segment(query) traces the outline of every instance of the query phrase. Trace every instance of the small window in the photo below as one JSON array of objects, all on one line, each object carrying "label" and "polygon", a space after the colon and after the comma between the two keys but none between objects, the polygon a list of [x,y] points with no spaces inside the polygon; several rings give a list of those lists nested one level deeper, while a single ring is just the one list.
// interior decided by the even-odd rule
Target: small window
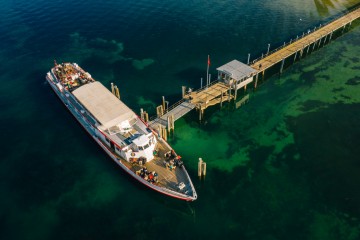
[{"label": "small window", "polygon": [[140,149],[138,150],[143,150],[143,147],[141,146],[137,147]]},{"label": "small window", "polygon": [[147,144],[145,146],[144,144],[144,149],[146,149],[150,146]]},{"label": "small window", "polygon": [[107,138],[105,138],[106,142],[110,143],[110,140]]},{"label": "small window", "polygon": [[116,151],[120,152],[120,149],[117,147],[115,147]]}]

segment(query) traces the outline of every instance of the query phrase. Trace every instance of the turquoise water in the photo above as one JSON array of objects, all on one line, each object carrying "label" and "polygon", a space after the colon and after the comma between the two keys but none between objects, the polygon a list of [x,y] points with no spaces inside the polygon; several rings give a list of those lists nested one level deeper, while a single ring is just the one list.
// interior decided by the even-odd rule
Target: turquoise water
[{"label": "turquoise water", "polygon": [[[206,72],[207,54],[211,57],[211,73],[215,75],[217,67],[235,58],[245,62],[250,52],[252,60],[266,51],[268,42],[274,48],[303,32],[337,16],[359,1],[324,0],[226,1],[174,1],[141,0],[137,1],[13,1],[5,0],[0,3],[0,97],[0,124],[2,133],[0,171],[0,206],[1,239],[205,239],[360,239],[360,169],[358,141],[360,134],[360,76],[359,72],[360,32],[359,23],[355,23],[346,34],[287,69],[281,77],[275,76],[262,83],[256,91],[249,89],[250,101],[237,110],[233,104],[227,104],[221,109],[217,106],[205,111],[205,120],[200,125],[196,111],[176,122],[174,135],[169,141],[184,160],[199,195],[198,201],[187,203],[166,197],[145,188],[123,173],[88,136],[57,98],[45,81],[45,74],[52,67],[54,58],[59,62],[73,61],[78,63],[106,86],[113,82],[119,86],[122,100],[138,113],[141,107],[153,114],[163,95],[172,103],[180,98],[182,85],[198,88]],[[203,180],[197,179],[197,161],[200,156],[207,162],[207,177]]]}]

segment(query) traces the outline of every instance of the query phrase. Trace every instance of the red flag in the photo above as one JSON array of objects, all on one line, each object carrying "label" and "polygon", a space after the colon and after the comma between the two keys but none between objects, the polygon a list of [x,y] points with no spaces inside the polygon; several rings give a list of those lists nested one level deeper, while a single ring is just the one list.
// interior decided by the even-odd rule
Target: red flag
[{"label": "red flag", "polygon": [[208,54],[208,66],[210,66],[210,58]]}]

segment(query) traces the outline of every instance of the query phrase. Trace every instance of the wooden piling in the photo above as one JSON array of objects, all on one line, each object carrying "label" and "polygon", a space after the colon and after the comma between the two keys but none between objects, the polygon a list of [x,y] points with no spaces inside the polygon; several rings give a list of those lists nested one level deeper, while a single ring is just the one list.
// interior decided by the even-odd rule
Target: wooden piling
[{"label": "wooden piling", "polygon": [[167,117],[167,126],[168,132],[170,135],[170,131],[173,130],[174,133],[174,121],[175,123],[174,119],[174,115],[173,114]]},{"label": "wooden piling", "polygon": [[307,47],[306,55],[308,55],[308,53],[311,45],[310,43]]},{"label": "wooden piling", "polygon": [[157,113],[157,117],[159,117],[159,118],[164,115],[164,113],[162,105],[159,105],[156,109]]},{"label": "wooden piling", "polygon": [[229,85],[228,94],[228,102],[230,102],[231,96],[231,88]]},{"label": "wooden piling", "polygon": [[284,57],[281,64],[280,73],[280,75],[283,71],[284,63],[285,62],[285,58]]},{"label": "wooden piling", "polygon": [[205,178],[206,174],[206,162],[203,162],[202,165],[202,174]]},{"label": "wooden piling", "polygon": [[115,85],[115,96],[119,99],[120,99],[120,95],[118,87]]},{"label": "wooden piling", "polygon": [[301,59],[303,54],[303,48],[302,48],[299,53],[301,53],[299,55],[299,59]]},{"label": "wooden piling", "polygon": [[318,40],[317,39],[314,43],[312,51],[314,51],[315,47],[316,47],[317,43]]},{"label": "wooden piling", "polygon": [[182,86],[182,98],[184,98],[186,94],[186,86]]},{"label": "wooden piling", "polygon": [[257,72],[255,79],[255,83],[254,87],[256,90],[257,86],[258,78],[258,74]]},{"label": "wooden piling", "polygon": [[235,90],[234,96],[234,100],[236,100],[237,96],[237,84],[235,84],[235,87],[234,92]]},{"label": "wooden piling", "polygon": [[326,43],[326,39],[327,41],[328,33],[324,38],[323,47]]},{"label": "wooden piling", "polygon": [[111,83],[111,88],[112,94],[116,95],[115,94],[114,85],[115,84]]},{"label": "wooden piling", "polygon": [[202,165],[203,161],[202,158],[199,158],[198,167],[198,176],[201,177],[202,175]]},{"label": "wooden piling", "polygon": [[158,135],[161,139],[162,137],[162,127],[159,123],[159,125],[157,125]]},{"label": "wooden piling", "polygon": [[144,117],[144,112],[142,107],[140,110],[140,118],[144,121],[145,120]]},{"label": "wooden piling", "polygon": [[164,112],[165,114],[166,112],[165,99],[164,95],[163,97],[162,95],[162,105]]},{"label": "wooden piling", "polygon": [[220,100],[220,108],[222,108],[223,102],[223,91],[221,91]]},{"label": "wooden piling", "polygon": [[321,42],[323,37],[322,35],[319,41],[318,48],[320,48]]},{"label": "wooden piling", "polygon": [[167,140],[167,131],[165,127],[163,129],[162,127],[163,133],[163,138],[166,142]]},{"label": "wooden piling", "polygon": [[145,114],[144,118],[145,118],[144,120],[147,124],[149,121],[149,116],[147,112],[145,110],[144,114]]},{"label": "wooden piling", "polygon": [[296,60],[296,56],[297,58],[298,51],[296,51],[294,58],[294,63]]}]

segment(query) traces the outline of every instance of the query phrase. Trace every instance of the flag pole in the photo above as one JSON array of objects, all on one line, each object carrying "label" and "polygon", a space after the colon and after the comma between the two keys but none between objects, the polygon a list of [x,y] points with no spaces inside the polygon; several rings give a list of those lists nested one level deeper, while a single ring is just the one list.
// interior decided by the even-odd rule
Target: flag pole
[{"label": "flag pole", "polygon": [[210,58],[208,54],[207,70],[207,88],[209,84],[209,72]]}]

